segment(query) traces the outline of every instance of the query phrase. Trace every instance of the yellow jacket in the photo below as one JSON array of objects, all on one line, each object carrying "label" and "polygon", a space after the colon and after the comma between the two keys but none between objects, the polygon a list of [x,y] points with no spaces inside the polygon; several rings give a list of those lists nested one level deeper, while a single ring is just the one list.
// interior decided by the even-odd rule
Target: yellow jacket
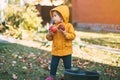
[{"label": "yellow jacket", "polygon": [[52,18],[52,11],[55,10],[59,12],[63,17],[64,18],[64,22],[63,23],[55,24],[53,25],[56,27],[57,27],[61,24],[62,24],[65,26],[66,34],[66,38],[61,32],[57,31],[54,35],[55,36],[52,36],[48,34],[46,36],[47,40],[52,41],[53,41],[52,46],[52,55],[59,56],[63,56],[67,55],[72,54],[72,41],[75,37],[76,36],[75,33],[73,26],[71,23],[68,23],[69,19],[69,10],[67,6],[63,5],[61,6],[57,6],[59,7],[54,8],[50,11],[50,15]]}]

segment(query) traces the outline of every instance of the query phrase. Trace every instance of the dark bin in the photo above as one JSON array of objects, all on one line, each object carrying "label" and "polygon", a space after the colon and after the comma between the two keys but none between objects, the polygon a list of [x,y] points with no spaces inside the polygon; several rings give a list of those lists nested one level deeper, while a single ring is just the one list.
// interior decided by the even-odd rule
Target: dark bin
[{"label": "dark bin", "polygon": [[67,80],[99,80],[99,76],[100,76],[97,72],[85,71],[81,69],[75,68],[73,69],[68,69],[64,71],[64,79]]}]

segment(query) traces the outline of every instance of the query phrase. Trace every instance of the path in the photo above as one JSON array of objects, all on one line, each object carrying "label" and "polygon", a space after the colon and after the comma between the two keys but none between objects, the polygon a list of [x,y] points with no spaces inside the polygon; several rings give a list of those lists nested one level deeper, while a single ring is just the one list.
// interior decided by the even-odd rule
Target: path
[{"label": "path", "polygon": [[[5,35],[1,35],[0,33],[0,43],[9,43],[7,42],[13,43],[17,43],[31,47],[34,47],[48,50],[49,52],[50,50],[51,49],[43,46],[42,45],[40,42],[29,41],[31,40],[27,41],[29,40],[23,40],[15,39],[11,37]],[[106,51],[113,53],[115,53],[120,54],[120,49],[116,49],[103,46],[98,45],[88,44],[82,42],[76,38],[76,40],[79,44],[80,45],[86,46],[87,47],[100,49]],[[74,46],[73,49],[74,47],[74,51],[76,49],[80,51],[76,51],[74,52],[79,52],[83,53],[85,52],[80,52],[82,51],[78,49],[79,47]],[[51,44],[50,42],[49,44]]]}]

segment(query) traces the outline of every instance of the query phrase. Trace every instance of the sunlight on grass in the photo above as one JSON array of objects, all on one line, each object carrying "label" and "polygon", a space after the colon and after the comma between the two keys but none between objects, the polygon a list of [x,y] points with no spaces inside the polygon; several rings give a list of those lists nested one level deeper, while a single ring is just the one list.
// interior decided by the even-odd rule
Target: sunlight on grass
[{"label": "sunlight on grass", "polygon": [[76,54],[77,53],[73,54],[77,57],[81,57],[80,58],[92,61],[104,64],[107,64],[112,66],[116,66],[120,67],[120,55],[118,54],[112,53],[105,51],[104,51],[97,49],[85,47],[86,48],[81,48],[82,51],[78,51],[80,52]]},{"label": "sunlight on grass", "polygon": [[114,48],[119,49],[120,49],[120,34],[118,33],[114,33],[100,32],[90,32],[80,31],[76,31],[77,35],[78,36],[79,36],[81,40],[86,42],[89,43],[100,45],[101,45]]}]

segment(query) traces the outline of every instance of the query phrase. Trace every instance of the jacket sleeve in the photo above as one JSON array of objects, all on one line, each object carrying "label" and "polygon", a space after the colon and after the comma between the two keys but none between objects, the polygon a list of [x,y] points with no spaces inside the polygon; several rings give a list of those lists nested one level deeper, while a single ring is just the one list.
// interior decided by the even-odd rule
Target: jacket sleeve
[{"label": "jacket sleeve", "polygon": [[66,33],[66,39],[74,40],[76,36],[74,29],[72,24],[70,24],[66,27],[68,27],[68,31]]},{"label": "jacket sleeve", "polygon": [[48,41],[52,41],[53,39],[53,35],[52,37],[49,33],[48,35],[47,33],[46,38]]}]

